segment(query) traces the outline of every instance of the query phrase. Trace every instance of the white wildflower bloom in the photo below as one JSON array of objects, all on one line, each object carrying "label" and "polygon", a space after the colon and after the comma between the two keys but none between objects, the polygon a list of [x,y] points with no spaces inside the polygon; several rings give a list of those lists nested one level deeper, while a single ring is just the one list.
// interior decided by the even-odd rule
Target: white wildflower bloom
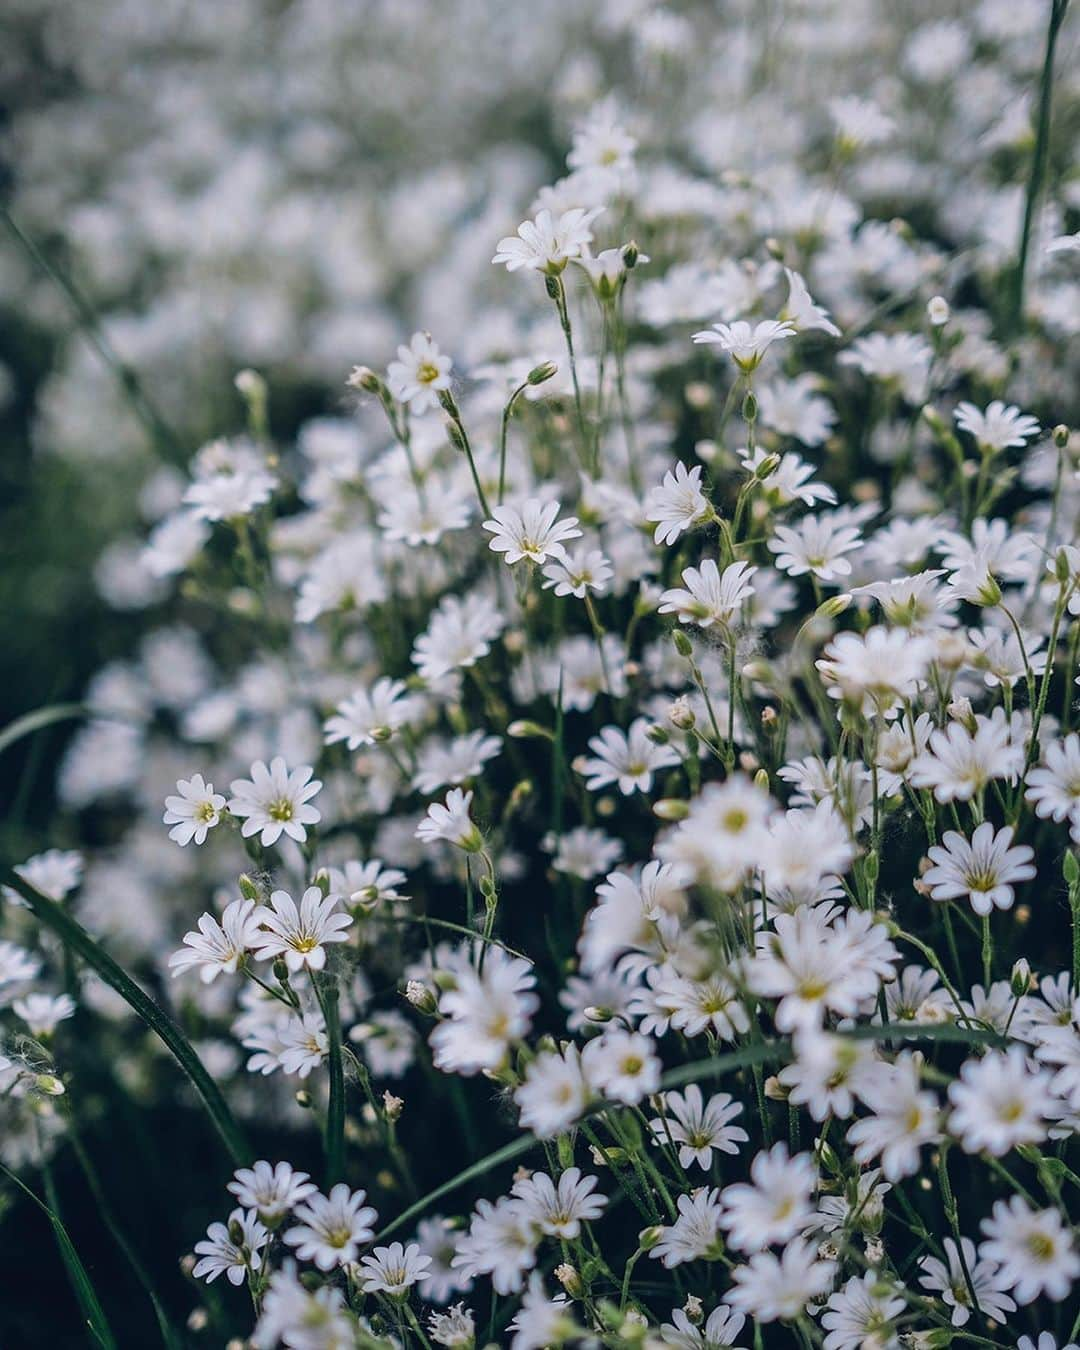
[{"label": "white wildflower bloom", "polygon": [[492,551],[503,554],[505,563],[512,564],[527,558],[534,563],[543,564],[565,540],[581,536],[576,516],[558,520],[560,505],[557,501],[543,501],[538,498],[528,498],[519,507],[509,503],[493,508],[493,519],[485,520],[482,527],[493,535],[488,545]]},{"label": "white wildflower bloom", "polygon": [[851,574],[852,566],[846,555],[859,546],[862,537],[857,526],[842,523],[831,515],[806,515],[795,526],[777,525],[773,537],[768,540],[768,548],[777,555],[776,566],[794,577],[810,574],[825,582],[834,582]]},{"label": "white wildflower bloom", "polygon": [[454,1269],[460,1271],[463,1279],[474,1279],[478,1276],[490,1276],[494,1290],[503,1296],[521,1291],[526,1272],[534,1268],[539,1235],[534,1225],[530,1223],[522,1205],[514,1198],[502,1197],[494,1204],[484,1198],[479,1201],[471,1220],[468,1232],[459,1238],[457,1251],[452,1262]]},{"label": "white wildflower bloom", "polygon": [[851,148],[876,146],[890,139],[895,129],[895,120],[880,109],[873,101],[855,96],[837,96],[828,101],[828,110],[835,127],[838,138]]},{"label": "white wildflower bloom", "polygon": [[195,1279],[205,1278],[211,1284],[220,1274],[225,1274],[230,1283],[238,1287],[250,1276],[262,1268],[263,1252],[270,1235],[254,1211],[237,1208],[230,1214],[227,1225],[216,1221],[209,1226],[206,1239],[195,1244],[194,1252],[199,1258],[191,1271]]},{"label": "white wildflower bloom", "polygon": [[1042,764],[1027,773],[1025,798],[1033,804],[1038,817],[1059,822],[1069,819],[1080,819],[1080,735],[1071,732],[1064,740],[1051,742],[1045,747]]},{"label": "white wildflower bloom", "polygon": [[202,550],[210,537],[210,530],[202,514],[195,511],[180,511],[158,523],[152,531],[142,554],[142,563],[154,577],[163,578],[174,576],[186,570]]},{"label": "white wildflower bloom", "polygon": [[311,971],[323,970],[327,959],[326,944],[348,941],[346,930],[353,924],[353,918],[339,909],[340,896],[333,894],[325,895],[318,885],[305,888],[299,907],[285,890],[276,890],[271,893],[269,905],[260,907],[255,916],[263,930],[256,939],[255,958],[259,960],[283,958],[290,972],[295,973],[305,968]]},{"label": "white wildflower bloom", "polygon": [[736,1266],[732,1273],[734,1284],[726,1299],[737,1309],[763,1322],[792,1319],[801,1315],[809,1303],[818,1299],[832,1285],[834,1268],[831,1262],[819,1260],[813,1247],[801,1239],[795,1239],[787,1244],[779,1258],[770,1252],[760,1252],[751,1257],[747,1265]]},{"label": "white wildflower bloom", "polygon": [[283,1161],[272,1166],[267,1160],[258,1160],[251,1167],[238,1169],[226,1187],[244,1208],[256,1211],[262,1223],[272,1228],[301,1201],[317,1192],[317,1187],[310,1181],[307,1173],[293,1169],[289,1163]]},{"label": "white wildflower bloom", "polygon": [[823,1343],[826,1350],[857,1350],[876,1341],[880,1345],[901,1344],[896,1338],[897,1320],[906,1310],[907,1304],[890,1280],[870,1269],[861,1276],[852,1276],[841,1288],[830,1295],[821,1319],[822,1328],[827,1332]]},{"label": "white wildflower bloom", "polygon": [[405,1296],[409,1288],[426,1280],[426,1273],[432,1258],[422,1252],[418,1245],[414,1243],[404,1246],[398,1241],[386,1246],[375,1247],[371,1253],[363,1257],[359,1264],[359,1284],[365,1293],[384,1293],[395,1299]]},{"label": "white wildflower bloom", "polygon": [[1039,423],[1034,417],[1024,414],[1014,405],[1006,405],[1002,400],[993,400],[983,411],[970,402],[963,401],[958,404],[954,414],[957,425],[972,436],[981,450],[998,452],[1011,448],[1022,448],[1033,437],[1039,434]]},{"label": "white wildflower bloom", "polygon": [[483,846],[483,837],[471,818],[470,809],[473,796],[473,791],[464,792],[457,787],[448,793],[444,803],[433,803],[428,807],[426,816],[416,828],[416,837],[427,843],[443,840],[469,852],[478,852]]},{"label": "white wildflower bloom", "polygon": [[577,1049],[571,1045],[564,1053],[544,1051],[527,1065],[523,1082],[515,1091],[515,1100],[520,1109],[521,1125],[543,1138],[550,1138],[566,1130],[584,1113],[592,1095]]},{"label": "white wildflower bloom", "polygon": [[790,1157],[786,1143],[780,1142],[767,1152],[758,1152],[750,1166],[751,1184],[740,1183],[726,1187],[720,1195],[724,1207],[721,1219],[730,1246],[744,1252],[759,1250],[766,1246],[789,1241],[805,1227],[813,1211],[811,1197],[817,1182],[817,1173],[809,1154]]},{"label": "white wildflower bloom", "polygon": [[583,1176],[579,1168],[571,1167],[561,1174],[556,1182],[546,1173],[538,1172],[514,1183],[511,1193],[520,1201],[527,1219],[546,1235],[572,1241],[580,1235],[582,1222],[598,1219],[608,1204],[607,1198],[596,1191],[599,1179],[594,1176]]},{"label": "white wildflower bloom", "polygon": [[536,979],[531,962],[512,956],[498,946],[487,949],[482,971],[466,965],[457,970],[453,986],[440,996],[438,1008],[442,1018],[430,1035],[434,1066],[446,1072],[467,1075],[500,1069],[511,1046],[527,1034],[539,1002],[534,990]]},{"label": "white wildflower bloom", "polygon": [[910,333],[885,334],[876,333],[856,339],[849,350],[839,353],[838,361],[842,364],[855,366],[865,375],[897,388],[909,403],[917,404],[923,399],[933,351],[922,337]]},{"label": "white wildflower bloom", "polygon": [[563,1294],[549,1300],[544,1288],[540,1273],[533,1271],[519,1309],[507,1328],[515,1333],[509,1343],[511,1350],[546,1350],[580,1340],[581,1330],[573,1315],[572,1306]]},{"label": "white wildflower bloom", "polygon": [[174,976],[196,968],[203,983],[209,984],[221,973],[234,974],[246,956],[263,936],[255,899],[238,899],[231,902],[222,913],[220,921],[207,912],[199,918],[197,929],[185,933],[183,947],[170,956],[168,964]]},{"label": "white wildflower bloom", "polygon": [[277,478],[262,468],[250,468],[232,472],[217,473],[194,481],[184,494],[184,502],[192,508],[192,513],[198,521],[212,522],[241,520],[269,501],[277,485]]},{"label": "white wildflower bloom", "polygon": [[793,451],[783,454],[778,465],[768,473],[761,473],[762,467],[770,455],[759,445],[752,454],[745,448],[739,448],[738,455],[747,472],[757,477],[762,495],[774,506],[785,506],[797,500],[810,507],[821,501],[833,505],[836,501],[835,491],[825,483],[813,481],[814,468]]},{"label": "white wildflower bloom", "polygon": [[[21,878],[50,899],[62,902],[81,882],[84,866],[84,858],[81,852],[73,850],[49,849],[28,859],[13,869]],[[17,892],[8,887],[3,887],[2,893],[5,900],[17,906],[25,907],[25,902]]]},{"label": "white wildflower bloom", "polygon": [[821,446],[827,441],[837,421],[837,416],[832,404],[821,392],[821,382],[814,374],[804,373],[788,380],[773,376],[756,390],[759,407],[759,420],[763,426],[770,428],[783,436],[793,437],[809,447]]},{"label": "white wildflower bloom", "polygon": [[702,469],[700,465],[689,469],[681,462],[677,462],[673,470],[666,471],[662,484],[651,490],[646,505],[645,520],[657,523],[653,539],[656,544],[673,545],[681,534],[707,518],[712,509],[701,488]]},{"label": "white wildflower bloom", "polygon": [[677,1215],[673,1224],[663,1228],[660,1240],[650,1249],[649,1256],[659,1260],[669,1269],[681,1264],[700,1259],[717,1259],[724,1249],[721,1222],[723,1210],[718,1189],[703,1187],[688,1194],[679,1195],[676,1202]]},{"label": "white wildflower bloom", "polygon": [[921,1088],[919,1078],[919,1064],[911,1055],[903,1054],[892,1064],[881,1063],[860,1085],[859,1096],[872,1114],[855,1122],[847,1131],[848,1142],[853,1146],[855,1158],[861,1165],[880,1158],[882,1172],[889,1181],[895,1182],[918,1171],[920,1150],[923,1145],[936,1142],[940,1138],[938,1102],[934,1094]]},{"label": "white wildflower bloom", "polygon": [[600,595],[607,593],[613,574],[613,570],[608,560],[600,550],[579,548],[572,551],[564,550],[554,554],[543,567],[543,589],[553,589],[556,596],[572,595],[582,600],[590,592]]},{"label": "white wildflower bloom", "polygon": [[786,320],[763,320],[752,327],[747,321],[739,320],[730,324],[720,323],[714,324],[711,328],[694,333],[692,339],[695,343],[719,346],[720,350],[730,355],[737,368],[746,375],[754,372],[761,363],[768,349],[774,342],[793,336],[796,330],[793,324]]},{"label": "white wildflower bloom", "polygon": [[658,1098],[663,1114],[650,1120],[653,1142],[658,1146],[671,1144],[677,1147],[680,1166],[687,1170],[695,1163],[705,1171],[711,1169],[714,1151],[735,1155],[740,1145],[748,1141],[749,1135],[740,1126],[729,1124],[743,1112],[743,1105],[726,1093],[713,1094],[706,1103],[699,1087],[691,1083],[683,1092],[668,1091]]},{"label": "white wildflower bloom", "polygon": [[820,330],[831,336],[840,337],[841,331],[831,319],[827,310],[814,303],[802,274],[785,266],[784,271],[788,284],[788,297],[779,317],[790,323],[797,332]]},{"label": "white wildflower bloom", "polygon": [[947,1125],[967,1152],[985,1152],[999,1157],[1021,1144],[1036,1144],[1047,1136],[1046,1121],[1053,1104],[1049,1090],[1050,1073],[1030,1068],[1024,1050],[1014,1046],[1006,1052],[989,1052],[980,1059],[969,1059],[961,1067],[959,1078],[949,1085],[948,1094],[952,1108]]},{"label": "white wildflower bloom", "polygon": [[329,1271],[356,1261],[360,1246],[375,1235],[372,1225],[377,1218],[376,1210],[365,1204],[366,1191],[352,1191],[345,1183],[338,1183],[326,1195],[315,1193],[296,1206],[292,1215],[298,1222],[284,1232],[284,1242],[294,1248],[299,1259],[313,1262],[321,1271]]},{"label": "white wildflower bloom", "polygon": [[611,1028],[587,1044],[582,1055],[583,1069],[590,1085],[608,1099],[626,1104],[636,1104],[659,1088],[661,1065],[650,1038],[636,1033]]},{"label": "white wildflower bloom", "polygon": [[483,771],[485,764],[500,754],[503,742],[499,737],[487,736],[480,730],[455,738],[449,743],[433,740],[426,743],[417,757],[417,769],[413,776],[413,786],[426,795],[437,791],[444,786],[459,784],[479,776]]},{"label": "white wildflower bloom", "polygon": [[996,832],[992,822],[984,822],[975,829],[970,841],[955,831],[945,831],[941,845],[929,848],[928,855],[934,865],[923,874],[922,881],[929,887],[932,898],[939,901],[967,898],[976,914],[989,915],[993,908],[1010,909],[1015,899],[1014,883],[1034,879],[1037,870],[1030,864],[1035,852],[1029,845],[1012,846],[1013,828],[1007,826]]},{"label": "white wildflower bloom", "polygon": [[950,1312],[950,1321],[954,1327],[966,1326],[972,1315],[971,1295],[965,1274],[965,1265],[980,1308],[984,1314],[1000,1322],[1006,1321],[1008,1314],[1016,1309],[1016,1302],[1007,1294],[1008,1284],[1002,1278],[1000,1267],[993,1261],[978,1259],[974,1242],[970,1238],[962,1237],[960,1249],[951,1237],[944,1237],[943,1246],[948,1264],[933,1256],[925,1256],[919,1262],[921,1286],[939,1296]]},{"label": "white wildflower bloom", "polygon": [[636,791],[647,793],[652,789],[654,773],[661,769],[676,766],[681,762],[672,746],[655,743],[648,735],[651,725],[647,718],[637,718],[625,733],[613,726],[604,727],[599,735],[590,739],[589,748],[594,754],[575,766],[586,779],[586,787],[593,792],[615,784],[623,795],[630,795]]},{"label": "white wildflower bloom", "polygon": [[678,1350],[726,1350],[747,1350],[736,1343],[745,1323],[745,1317],[731,1308],[720,1306],[711,1311],[700,1325],[695,1325],[683,1309],[672,1310],[672,1323],[665,1323],[660,1327],[662,1345],[674,1347]]},{"label": "white wildflower bloom", "polygon": [[308,803],[322,788],[321,781],[312,779],[312,768],[306,764],[288,771],[285,759],[279,756],[273,759],[268,767],[264,761],[255,761],[251,767],[251,779],[235,779],[231,785],[232,796],[228,803],[229,813],[242,819],[241,834],[245,838],[257,835],[264,848],[275,844],[283,833],[302,844],[307,838],[307,826],[317,823],[321,818],[320,812]]},{"label": "white wildflower bloom", "polygon": [[474,1346],[476,1329],[474,1316],[461,1302],[452,1306],[445,1312],[430,1312],[428,1325],[431,1338],[436,1344],[456,1350],[470,1350]]},{"label": "white wildflower bloom", "polygon": [[255,1350],[273,1350],[279,1343],[313,1347],[323,1350],[347,1350],[349,1341],[354,1339],[355,1324],[347,1312],[343,1292],[326,1284],[310,1293],[297,1277],[294,1262],[290,1260],[271,1275],[262,1303],[262,1310],[251,1340]]},{"label": "white wildflower bloom", "polygon": [[968,801],[993,780],[1015,782],[1024,764],[1024,747],[1014,742],[1010,724],[999,707],[991,717],[976,716],[974,733],[956,721],[930,735],[928,748],[917,757],[911,767],[909,780],[913,786],[932,789],[938,802]]},{"label": "white wildflower bloom", "polygon": [[483,597],[473,596],[467,605],[453,596],[446,596],[432,615],[427,630],[416,639],[412,659],[422,679],[430,683],[438,680],[456,670],[471,667],[491,650],[491,644],[503,630],[504,620],[497,608]]},{"label": "white wildflower bloom", "polygon": [[192,842],[198,845],[204,843],[210,829],[219,824],[226,806],[226,797],[214,792],[213,784],[206,782],[201,774],[194,774],[189,780],[181,779],[177,781],[177,795],[166,796],[163,823],[173,826],[168,836],[183,847]]},{"label": "white wildflower bloom", "polygon": [[1070,1287],[1080,1274],[1080,1261],[1071,1232],[1057,1209],[1033,1211],[1022,1197],[1014,1194],[1007,1200],[996,1200],[990,1217],[982,1220],[981,1227],[985,1237],[978,1250],[980,1259],[996,1262],[1000,1268],[1000,1276],[1005,1286],[1021,1306],[1028,1305],[1043,1293],[1053,1302],[1067,1298]]},{"label": "white wildflower bloom", "polygon": [[516,235],[501,238],[492,261],[495,265],[504,264],[509,272],[522,269],[542,271],[550,275],[557,275],[564,270],[568,261],[587,255],[593,238],[591,226],[604,207],[599,206],[591,208],[574,207],[555,216],[549,209],[541,209],[533,220],[525,221],[518,227]]},{"label": "white wildflower bloom", "polygon": [[699,568],[689,567],[681,573],[685,588],[665,590],[660,598],[659,613],[676,613],[680,623],[693,623],[703,628],[713,626],[728,627],[739,612],[741,607],[754,593],[753,577],[757,569],[741,561],[729,564],[721,573],[715,561],[706,558]]},{"label": "white wildflower bloom", "polygon": [[328,719],[324,725],[326,744],[332,744],[345,741],[349,751],[387,739],[389,735],[411,721],[416,712],[416,700],[407,694],[404,682],[383,677],[376,681],[369,690],[358,689],[338,705],[336,714]]},{"label": "white wildflower bloom", "polygon": [[418,415],[438,406],[438,395],[451,387],[451,359],[441,352],[429,333],[416,332],[408,344],[397,348],[397,359],[389,364],[387,372],[387,387],[396,399],[409,405],[411,412]]},{"label": "white wildflower bloom", "polygon": [[902,630],[873,627],[862,635],[846,632],[838,634],[825,649],[824,656],[816,662],[831,697],[839,699],[868,715],[874,711],[889,718],[899,712],[904,703],[913,700],[933,658],[930,641],[913,637]]},{"label": "white wildflower bloom", "polygon": [[68,994],[52,995],[34,992],[13,1000],[12,1011],[26,1023],[32,1036],[39,1038],[49,1038],[55,1031],[60,1022],[72,1017],[76,1011],[75,1001]]}]

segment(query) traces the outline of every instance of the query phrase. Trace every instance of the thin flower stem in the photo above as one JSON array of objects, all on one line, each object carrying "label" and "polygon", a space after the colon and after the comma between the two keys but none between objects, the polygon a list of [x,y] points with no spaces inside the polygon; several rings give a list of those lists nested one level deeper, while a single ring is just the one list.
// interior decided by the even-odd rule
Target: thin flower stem
[{"label": "thin flower stem", "polygon": [[573,341],[572,328],[568,309],[567,296],[563,279],[560,275],[548,278],[548,290],[556,305],[559,320],[565,340],[570,368],[580,443],[579,456],[584,466],[588,437]]},{"label": "thin flower stem", "polygon": [[326,1120],[325,1139],[327,1190],[343,1178],[344,1165],[345,1088],[338,986],[336,977],[324,975],[314,980],[315,991],[325,1020],[328,1043],[329,1096]]},{"label": "thin flower stem", "polygon": [[502,505],[504,496],[508,425],[518,399],[528,386],[527,380],[514,389],[504,407],[501,420],[499,458],[499,471],[497,495],[497,504]]}]

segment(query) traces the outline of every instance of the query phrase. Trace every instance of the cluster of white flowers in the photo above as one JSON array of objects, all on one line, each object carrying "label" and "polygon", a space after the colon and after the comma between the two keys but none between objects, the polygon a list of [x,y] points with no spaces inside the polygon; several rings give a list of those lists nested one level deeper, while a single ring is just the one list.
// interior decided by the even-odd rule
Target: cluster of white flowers
[{"label": "cluster of white flowers", "polygon": [[[55,903],[170,1002],[252,1138],[268,1123],[323,1136],[325,1175],[258,1160],[228,1183],[238,1207],[196,1244],[188,1275],[248,1286],[254,1306],[197,1309],[262,1350],[459,1346],[761,1347],[1074,1349],[1080,1329],[1080,715],[1080,435],[1075,434],[1080,282],[1073,225],[1080,193],[1050,173],[1044,199],[1007,176],[1034,148],[1026,91],[1038,91],[1048,6],[996,0],[925,22],[814,0],[776,31],[764,15],[733,44],[713,7],[555,6],[539,28],[581,21],[646,82],[685,74],[676,130],[626,97],[599,97],[600,71],[494,24],[467,59],[504,80],[575,115],[563,178],[539,187],[534,160],[491,152],[474,176],[430,172],[356,218],[351,190],[293,222],[265,152],[204,185],[197,202],[209,257],[247,250],[251,309],[226,349],[269,368],[286,337],[265,322],[277,290],[307,286],[313,370],[336,369],[338,410],[278,439],[266,413],[275,386],[249,370],[236,380],[248,422],[143,492],[149,524],[114,603],[151,609],[137,651],[95,676],[57,784],[65,811],[123,817],[107,848],[42,852],[16,869],[33,893],[6,890],[0,960],[2,1155],[19,1163],[64,1131],[65,1018],[125,1028],[118,992],[40,939]],[[96,274],[121,266],[110,197],[79,238]],[[802,68],[827,52],[889,73],[852,94]],[[280,41],[332,46],[342,20],[288,15]],[[336,167],[339,151],[322,89],[303,144]],[[68,438],[75,359],[56,374],[50,437]],[[402,329],[387,301],[405,277],[425,330]],[[367,235],[380,238],[385,276],[366,276]],[[1075,67],[1054,96],[1080,107]],[[423,119],[440,140],[441,90]]]}]

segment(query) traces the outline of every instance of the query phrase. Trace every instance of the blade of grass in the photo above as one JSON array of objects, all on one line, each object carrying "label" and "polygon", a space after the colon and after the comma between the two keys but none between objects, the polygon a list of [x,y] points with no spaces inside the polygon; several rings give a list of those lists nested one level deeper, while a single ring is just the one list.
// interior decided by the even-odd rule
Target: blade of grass
[{"label": "blade of grass", "polygon": [[76,719],[88,714],[91,710],[84,703],[71,702],[48,705],[31,711],[9,723],[0,734],[0,753],[27,736],[39,730],[58,722]]},{"label": "blade of grass", "polygon": [[56,1211],[56,1198],[50,1174],[46,1166],[43,1171],[49,1203],[43,1201],[11,1171],[0,1162],[0,1171],[47,1216],[53,1229],[61,1256],[89,1331],[102,1350],[117,1350],[117,1344],[89,1276],[68,1233]]},{"label": "blade of grass", "polygon": [[18,892],[41,923],[53,932],[119,994],[168,1048],[190,1079],[235,1163],[240,1165],[248,1161],[248,1151],[243,1137],[217,1085],[210,1076],[187,1038],[167,1013],[136,984],[104,949],[65,908],[45,895],[10,868],[0,866],[0,883]]}]

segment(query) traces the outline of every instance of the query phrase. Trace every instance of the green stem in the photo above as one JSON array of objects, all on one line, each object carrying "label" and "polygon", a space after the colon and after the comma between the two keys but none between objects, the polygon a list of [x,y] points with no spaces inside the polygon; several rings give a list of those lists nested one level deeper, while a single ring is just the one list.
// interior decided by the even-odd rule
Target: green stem
[{"label": "green stem", "polygon": [[325,1128],[325,1139],[327,1190],[343,1178],[344,1168],[345,1087],[338,985],[335,977],[322,975],[314,981],[316,993],[325,1020],[328,1040],[329,1097]]},{"label": "green stem", "polygon": [[242,1166],[249,1158],[247,1145],[217,1085],[208,1073],[187,1038],[164,1010],[145,993],[61,905],[47,897],[9,867],[0,867],[0,883],[13,889],[25,900],[37,919],[55,934],[93,969],[140,1017],[168,1048],[190,1079],[235,1163]]}]

